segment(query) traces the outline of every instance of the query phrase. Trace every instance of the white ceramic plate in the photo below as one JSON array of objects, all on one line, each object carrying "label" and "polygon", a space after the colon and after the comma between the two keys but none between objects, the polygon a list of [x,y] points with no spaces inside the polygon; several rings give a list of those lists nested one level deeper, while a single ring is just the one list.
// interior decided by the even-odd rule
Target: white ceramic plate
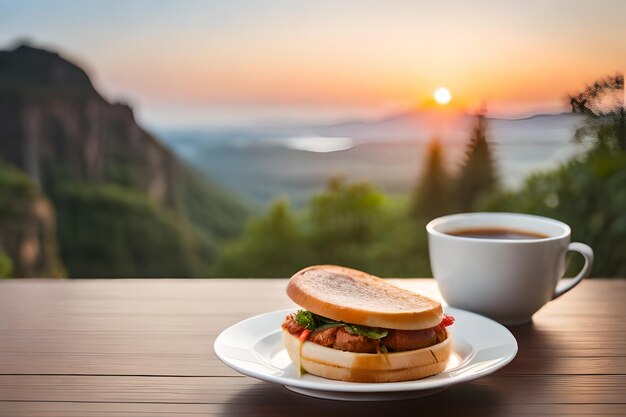
[{"label": "white ceramic plate", "polygon": [[283,385],[290,390],[307,395],[323,398],[345,400],[388,400],[410,398],[428,395],[441,391],[451,385],[468,381],[490,374],[503,367],[513,359],[517,352],[517,343],[513,335],[503,326],[492,320],[474,313],[452,308],[444,308],[447,313],[453,315],[456,320],[453,326],[448,328],[451,336],[453,351],[445,371],[437,375],[418,380],[392,383],[355,383],[331,380],[308,374],[298,376],[297,370],[291,362],[284,346],[281,325],[290,310],[277,311],[256,316],[235,324],[222,332],[215,341],[214,350],[219,359],[227,365],[240,373],[262,380]]}]

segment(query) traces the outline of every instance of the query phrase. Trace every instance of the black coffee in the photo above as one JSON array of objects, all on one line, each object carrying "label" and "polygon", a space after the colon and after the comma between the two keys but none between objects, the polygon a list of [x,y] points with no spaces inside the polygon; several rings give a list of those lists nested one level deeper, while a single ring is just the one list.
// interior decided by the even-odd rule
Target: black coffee
[{"label": "black coffee", "polygon": [[445,233],[450,235],[470,238],[483,239],[515,240],[523,240],[548,238],[548,236],[543,234],[520,230],[504,228],[466,228]]}]

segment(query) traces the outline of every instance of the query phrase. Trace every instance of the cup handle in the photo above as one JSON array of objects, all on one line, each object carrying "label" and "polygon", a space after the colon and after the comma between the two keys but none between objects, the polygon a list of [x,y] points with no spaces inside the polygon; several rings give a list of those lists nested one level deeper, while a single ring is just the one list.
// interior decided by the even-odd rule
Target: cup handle
[{"label": "cup handle", "polygon": [[585,262],[583,267],[579,274],[570,281],[565,283],[565,282],[560,283],[555,290],[552,300],[559,297],[572,289],[581,282],[584,277],[588,276],[592,266],[594,258],[593,250],[587,245],[582,243],[574,242],[569,244],[568,251],[572,251],[577,252],[583,255]]}]

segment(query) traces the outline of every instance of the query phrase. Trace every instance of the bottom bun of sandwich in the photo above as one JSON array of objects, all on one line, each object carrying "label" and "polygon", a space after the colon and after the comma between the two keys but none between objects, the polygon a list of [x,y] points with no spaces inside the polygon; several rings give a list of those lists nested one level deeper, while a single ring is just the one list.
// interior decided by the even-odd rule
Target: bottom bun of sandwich
[{"label": "bottom bun of sandwich", "polygon": [[353,382],[367,382],[374,383],[408,381],[427,377],[440,373],[445,369],[451,353],[451,342],[449,336],[442,342],[425,348],[406,351],[386,353],[358,353],[340,350],[324,346],[308,341],[301,342],[298,336],[290,333],[283,328],[284,341],[289,356],[294,365],[311,374],[330,379]]}]

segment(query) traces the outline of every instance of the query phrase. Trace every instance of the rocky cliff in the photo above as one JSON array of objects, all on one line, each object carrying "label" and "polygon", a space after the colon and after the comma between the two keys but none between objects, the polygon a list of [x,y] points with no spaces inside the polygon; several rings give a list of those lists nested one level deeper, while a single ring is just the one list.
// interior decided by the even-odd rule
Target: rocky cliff
[{"label": "rocky cliff", "polygon": [[49,182],[60,175],[75,179],[97,182],[115,182],[140,190],[156,201],[173,207],[178,203],[175,189],[177,164],[173,155],[159,144],[155,138],[138,126],[129,105],[108,103],[96,90],[83,70],[54,53],[26,46],[21,46],[13,50],[0,52],[0,156],[11,164],[27,173],[31,178],[47,187]]},{"label": "rocky cliff", "polygon": [[[56,53],[23,45],[9,51],[0,51],[0,159],[27,174],[48,195],[58,211],[61,257],[71,276],[202,276],[212,261],[216,242],[240,233],[248,209],[237,199],[201,178],[183,164],[154,137],[136,123],[132,109],[125,104],[108,102],[97,92],[85,71]],[[20,238],[5,232],[3,240],[14,242],[13,248],[20,246]],[[5,248],[15,263],[18,256],[16,249]],[[24,272],[24,276],[38,276],[34,273]]]}]

